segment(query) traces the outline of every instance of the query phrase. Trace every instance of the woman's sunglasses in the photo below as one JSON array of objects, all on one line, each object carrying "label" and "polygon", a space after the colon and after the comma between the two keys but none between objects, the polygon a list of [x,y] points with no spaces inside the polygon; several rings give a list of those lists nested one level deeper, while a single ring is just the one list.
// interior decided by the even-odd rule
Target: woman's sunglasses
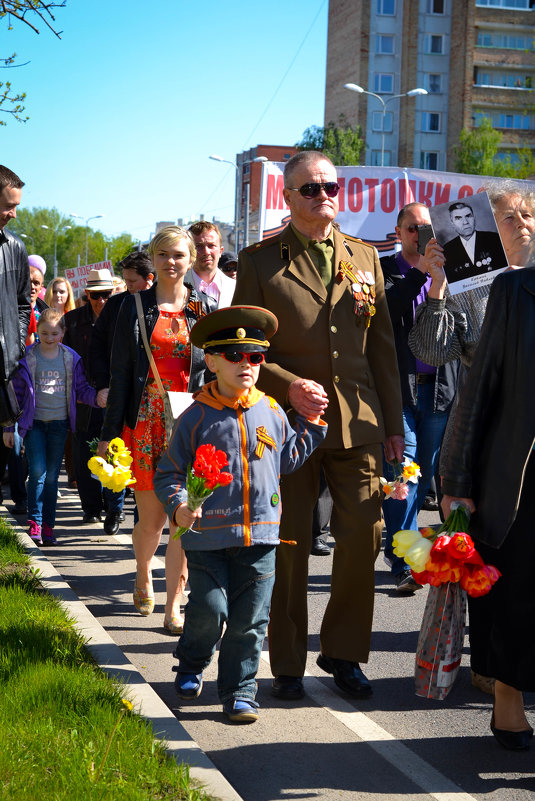
[{"label": "woman's sunglasses", "polygon": [[262,364],[265,360],[265,354],[262,352],[253,352],[249,353],[239,352],[223,352],[216,355],[222,356],[227,361],[234,364],[239,364],[246,358],[250,365],[254,366]]},{"label": "woman's sunglasses", "polygon": [[299,188],[287,188],[291,191],[297,191],[305,198],[312,199],[318,196],[322,189],[328,197],[333,198],[338,195],[340,188],[339,184],[335,182],[331,182],[319,183],[313,182],[304,184]]}]

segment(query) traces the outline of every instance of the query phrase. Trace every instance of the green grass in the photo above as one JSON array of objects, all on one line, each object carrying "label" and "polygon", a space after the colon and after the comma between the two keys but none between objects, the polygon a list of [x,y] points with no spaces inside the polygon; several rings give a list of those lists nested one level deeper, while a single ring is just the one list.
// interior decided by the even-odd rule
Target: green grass
[{"label": "green grass", "polygon": [[2,734],[0,753],[0,799],[32,801],[155,801],[207,801],[208,797],[190,781],[187,766],[179,765],[165,752],[163,744],[156,741],[151,727],[144,719],[132,712],[123,688],[113,682],[94,665],[72,621],[54,598],[42,591],[38,579],[29,568],[29,559],[9,525],[0,518],[0,730]]}]

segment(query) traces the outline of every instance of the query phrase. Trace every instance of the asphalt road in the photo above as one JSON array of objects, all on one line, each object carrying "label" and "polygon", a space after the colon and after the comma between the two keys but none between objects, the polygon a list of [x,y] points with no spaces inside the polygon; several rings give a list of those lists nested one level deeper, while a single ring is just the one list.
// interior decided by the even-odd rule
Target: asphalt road
[{"label": "asphalt road", "polygon": [[[310,620],[309,657],[305,680],[306,698],[288,705],[270,696],[271,673],[264,654],[258,678],[259,722],[241,727],[225,722],[216,693],[214,663],[206,672],[203,693],[196,702],[180,703],[174,693],[173,652],[175,638],[163,630],[164,540],[157,555],[153,571],[158,602],[154,614],[143,619],[131,604],[134,564],[131,543],[133,502],[127,501],[125,522],[117,537],[107,537],[100,526],[82,526],[78,495],[62,483],[58,511],[59,547],[42,550],[97,619],[245,801],[277,801],[281,799],[320,799],[324,801],[404,799],[450,801],[532,801],[535,797],[535,745],[529,752],[512,753],[501,750],[489,731],[492,698],[471,687],[467,639],[457,682],[445,702],[430,701],[414,695],[414,654],[427,591],[401,597],[394,589],[381,555],[376,564],[376,603],[371,657],[365,671],[375,687],[372,698],[361,703],[339,693],[331,679],[316,666],[321,618],[328,598],[331,557],[311,557],[309,595]],[[535,694],[526,696],[531,723],[535,725]],[[439,515],[426,513],[420,523],[436,522]]]}]

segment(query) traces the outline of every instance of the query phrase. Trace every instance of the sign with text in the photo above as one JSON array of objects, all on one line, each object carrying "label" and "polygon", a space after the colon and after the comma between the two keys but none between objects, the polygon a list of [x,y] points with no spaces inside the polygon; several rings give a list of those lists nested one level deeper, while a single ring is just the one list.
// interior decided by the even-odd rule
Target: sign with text
[{"label": "sign with text", "polygon": [[[348,166],[337,167],[338,181],[340,185],[339,210],[336,220],[341,230],[375,246],[381,256],[395,251],[399,241],[396,236],[395,229],[398,212],[407,203],[418,201],[429,207],[438,206],[472,196],[482,191],[482,187],[492,179],[485,176],[460,174],[398,167],[380,167]],[[283,177],[284,163],[266,161],[262,166],[262,178],[259,232],[261,240],[276,234],[287,225],[290,219],[289,209],[283,198]],[[516,182],[525,187],[526,181]]]},{"label": "sign with text", "polygon": [[71,285],[75,296],[77,297],[82,294],[85,287],[90,270],[95,269],[108,269],[113,276],[113,270],[112,263],[110,260],[86,265],[81,265],[75,268],[65,268],[65,277]]}]

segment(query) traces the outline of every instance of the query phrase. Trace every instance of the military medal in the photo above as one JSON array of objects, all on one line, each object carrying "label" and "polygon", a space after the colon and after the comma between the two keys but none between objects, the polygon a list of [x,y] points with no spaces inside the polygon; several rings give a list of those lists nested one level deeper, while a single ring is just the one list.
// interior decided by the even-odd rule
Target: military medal
[{"label": "military medal", "polygon": [[336,279],[340,281],[346,278],[350,281],[350,288],[354,301],[354,312],[357,318],[357,323],[364,322],[365,326],[369,327],[371,319],[376,313],[375,302],[376,292],[375,294],[374,278],[371,272],[362,270],[345,261],[340,261],[339,268]]}]

